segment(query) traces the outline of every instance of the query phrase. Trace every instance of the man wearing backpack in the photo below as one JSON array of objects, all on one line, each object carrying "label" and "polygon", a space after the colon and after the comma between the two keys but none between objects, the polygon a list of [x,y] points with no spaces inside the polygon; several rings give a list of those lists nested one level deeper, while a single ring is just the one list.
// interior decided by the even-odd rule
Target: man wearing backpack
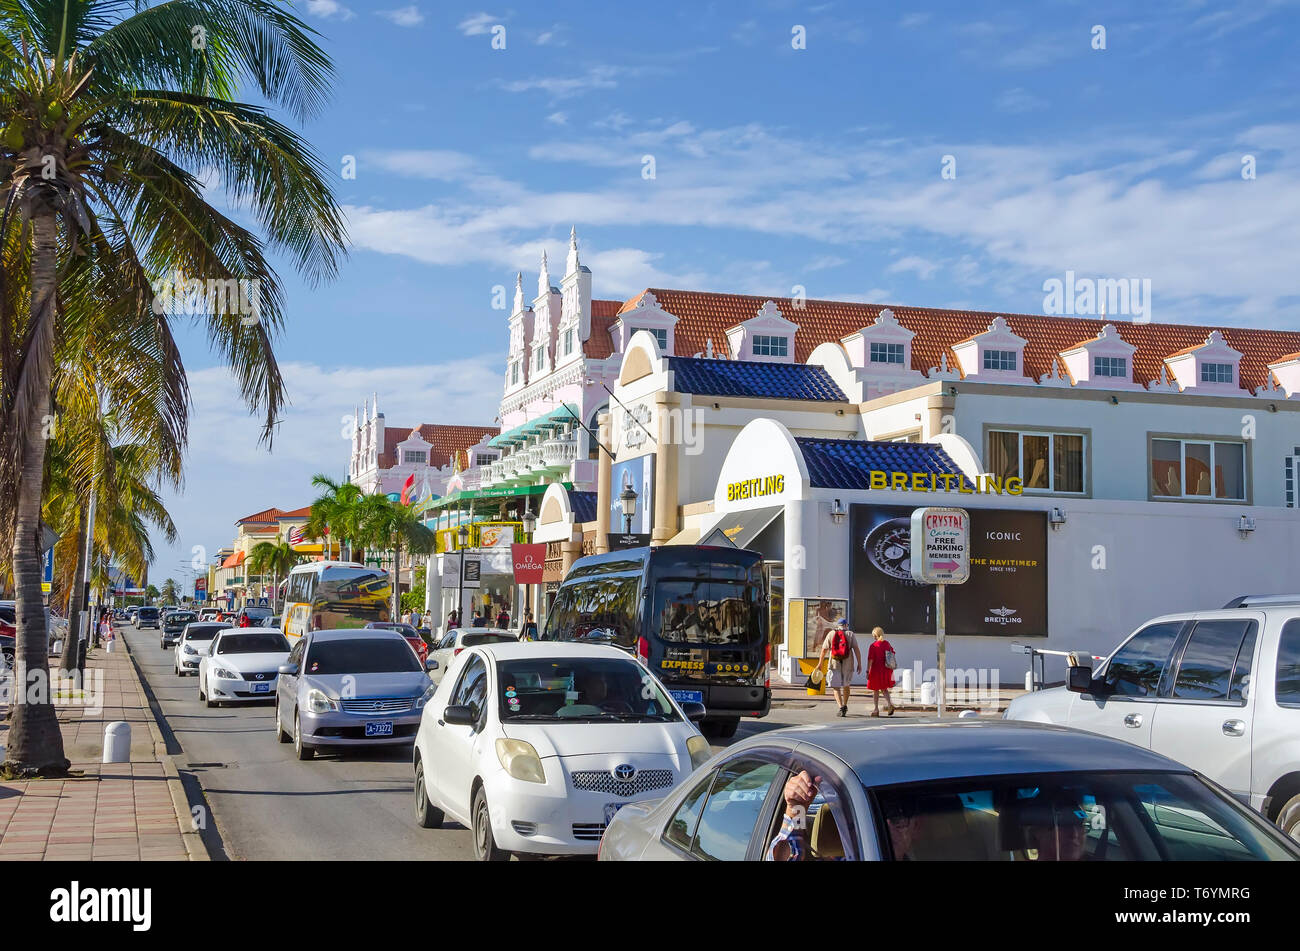
[{"label": "man wearing backpack", "polygon": [[829,654],[830,660],[830,676],[829,681],[839,705],[838,717],[846,717],[852,680],[856,671],[862,667],[862,659],[854,634],[847,627],[847,618],[841,617],[823,641],[818,658],[818,667]]}]

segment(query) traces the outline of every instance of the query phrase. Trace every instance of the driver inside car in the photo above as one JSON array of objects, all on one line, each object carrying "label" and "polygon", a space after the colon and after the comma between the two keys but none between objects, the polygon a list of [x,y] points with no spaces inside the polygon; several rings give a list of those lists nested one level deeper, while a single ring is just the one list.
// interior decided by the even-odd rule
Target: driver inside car
[{"label": "driver inside car", "polygon": [[1023,834],[1026,847],[1037,851],[1037,861],[1079,861],[1087,859],[1086,851],[1088,824],[1088,814],[1073,796],[1061,791],[1022,807]]}]

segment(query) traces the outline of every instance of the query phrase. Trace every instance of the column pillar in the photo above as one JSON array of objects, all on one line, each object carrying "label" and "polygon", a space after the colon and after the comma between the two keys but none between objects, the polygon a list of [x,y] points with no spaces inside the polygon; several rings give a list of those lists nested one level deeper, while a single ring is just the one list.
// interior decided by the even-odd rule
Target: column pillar
[{"label": "column pillar", "polygon": [[677,534],[679,448],[670,421],[671,410],[679,401],[678,394],[662,392],[655,393],[656,419],[655,474],[654,478],[655,492],[651,539],[651,545],[662,545]]}]

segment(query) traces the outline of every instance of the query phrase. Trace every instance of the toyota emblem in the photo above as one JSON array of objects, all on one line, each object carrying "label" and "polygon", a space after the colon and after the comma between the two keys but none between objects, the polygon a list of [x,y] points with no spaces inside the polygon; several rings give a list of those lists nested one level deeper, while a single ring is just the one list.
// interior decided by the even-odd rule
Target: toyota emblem
[{"label": "toyota emblem", "polygon": [[629,783],[633,781],[637,774],[638,770],[630,764],[620,764],[611,769],[611,774],[616,781],[623,783]]}]

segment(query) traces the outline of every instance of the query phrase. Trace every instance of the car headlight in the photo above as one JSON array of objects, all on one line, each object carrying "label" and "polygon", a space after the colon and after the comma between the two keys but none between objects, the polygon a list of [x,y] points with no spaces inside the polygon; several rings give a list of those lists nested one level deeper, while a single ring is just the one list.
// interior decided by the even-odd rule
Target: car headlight
[{"label": "car headlight", "polygon": [[420,709],[431,699],[436,691],[436,684],[430,683],[419,698],[415,701],[415,708]]},{"label": "car headlight", "polygon": [[184,644],[182,648],[182,653],[189,655],[197,655],[197,651],[193,647],[188,644]]},{"label": "car headlight", "polygon": [[542,763],[534,747],[526,741],[502,738],[496,741],[496,751],[501,764],[508,774],[514,778],[527,782],[544,783],[545,779]]},{"label": "car headlight", "polygon": [[687,748],[693,768],[697,768],[709,759],[712,754],[708,741],[702,735],[697,734],[687,738]]},{"label": "car headlight", "polygon": [[318,689],[312,688],[307,695],[306,704],[309,711],[313,713],[324,713],[332,711],[337,711],[339,708],[338,703]]},{"label": "car headlight", "polygon": [[233,672],[223,668],[216,668],[214,671],[215,676],[221,679],[234,680],[239,679],[238,675]]}]

